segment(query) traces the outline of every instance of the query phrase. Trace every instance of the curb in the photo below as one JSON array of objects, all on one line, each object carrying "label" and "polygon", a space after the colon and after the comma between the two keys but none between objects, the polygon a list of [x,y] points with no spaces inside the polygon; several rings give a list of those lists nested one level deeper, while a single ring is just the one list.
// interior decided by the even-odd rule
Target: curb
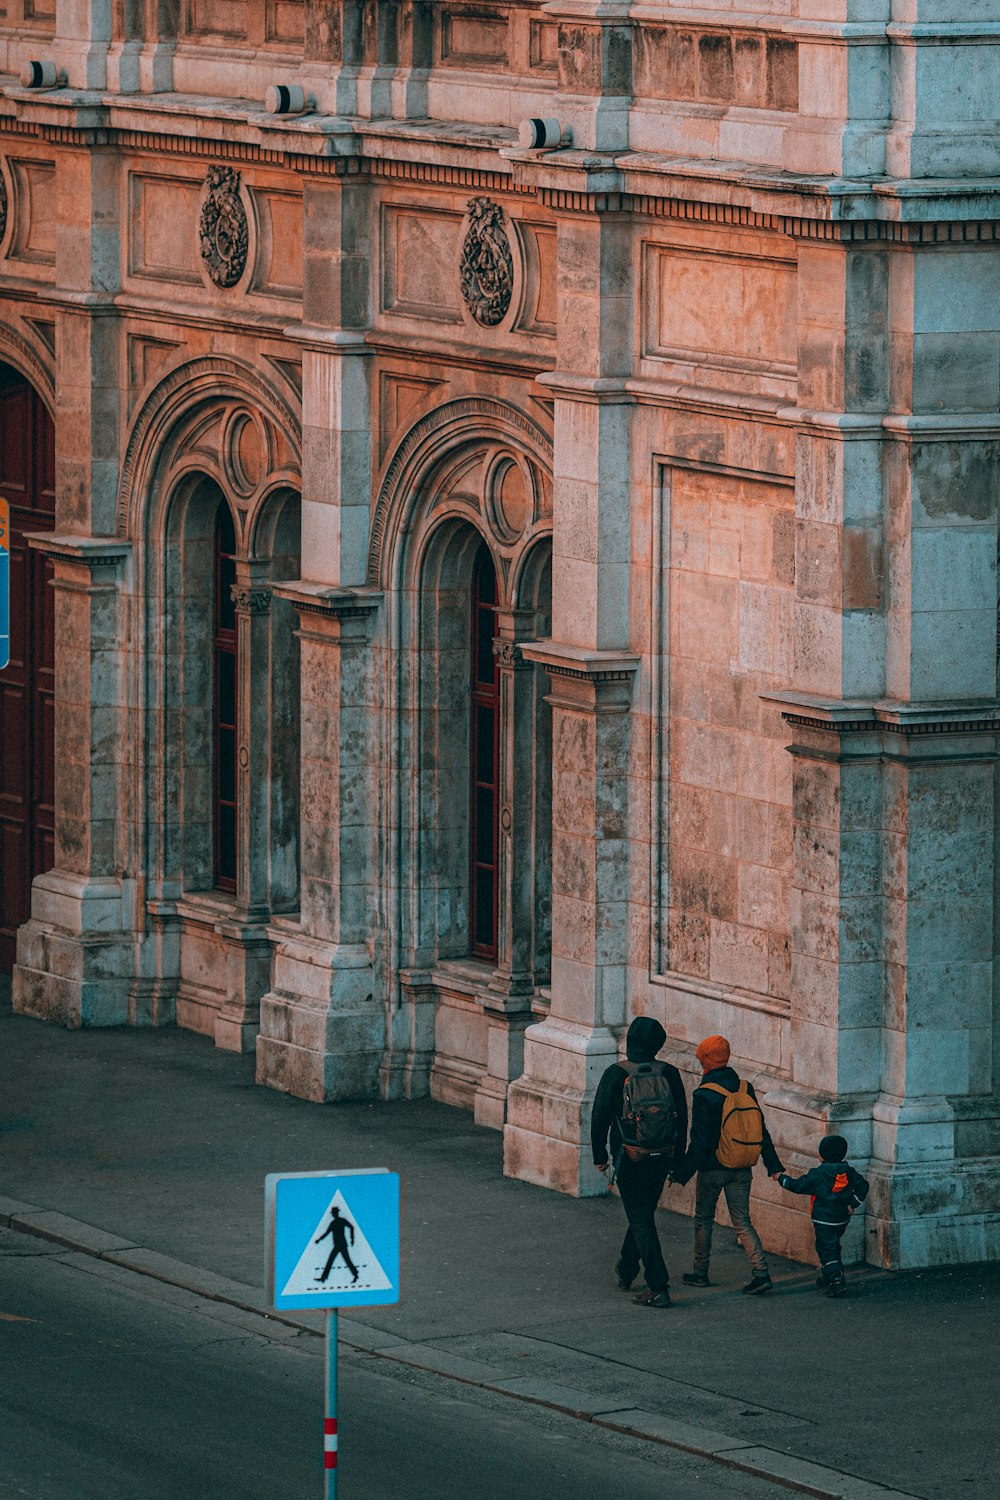
[{"label": "curb", "polygon": [[[606,1399],[529,1376],[505,1378],[493,1367],[341,1317],[340,1340],[352,1349],[564,1414],[625,1435],[668,1446],[822,1500],[921,1500],[912,1495],[730,1435],[676,1421],[664,1415],[632,1407],[609,1407]],[[323,1336],[324,1321],[322,1313],[293,1315],[273,1310],[260,1290],[183,1262],[58,1213],[0,1196],[0,1225],[92,1257],[315,1336]]]}]

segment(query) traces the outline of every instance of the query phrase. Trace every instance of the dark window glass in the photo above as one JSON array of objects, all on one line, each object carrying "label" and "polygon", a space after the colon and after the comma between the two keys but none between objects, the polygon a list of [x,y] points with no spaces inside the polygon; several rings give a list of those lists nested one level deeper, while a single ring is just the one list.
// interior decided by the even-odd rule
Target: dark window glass
[{"label": "dark window glass", "polygon": [[471,679],[472,701],[470,787],[470,856],[471,920],[470,947],[474,956],[495,960],[497,955],[497,901],[498,791],[499,667],[492,648],[496,629],[496,576],[489,549],[483,543],[474,566],[471,608]]},{"label": "dark window glass", "polygon": [[231,590],[236,577],[235,566],[236,539],[232,515],[224,499],[218,507],[215,532],[215,555],[213,727],[213,777],[215,869],[215,884],[223,890],[235,890],[237,861],[237,740],[236,729],[238,666],[237,623]]},{"label": "dark window glass", "polygon": [[478,868],[476,874],[474,918],[481,949],[492,949],[495,958],[495,882],[493,872],[487,869]]},{"label": "dark window glass", "polygon": [[475,708],[476,722],[476,777],[478,782],[494,783],[494,737],[496,728],[495,715],[490,707],[477,703]]}]

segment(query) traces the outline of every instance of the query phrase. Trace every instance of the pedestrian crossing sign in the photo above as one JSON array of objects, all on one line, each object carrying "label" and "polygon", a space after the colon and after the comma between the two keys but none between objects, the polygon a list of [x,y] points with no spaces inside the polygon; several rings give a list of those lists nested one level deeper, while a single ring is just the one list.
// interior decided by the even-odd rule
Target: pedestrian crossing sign
[{"label": "pedestrian crossing sign", "polygon": [[265,1282],[270,1304],[277,1309],[321,1309],[395,1303],[400,1300],[400,1177],[382,1168],[324,1172],[267,1175],[265,1182]]}]

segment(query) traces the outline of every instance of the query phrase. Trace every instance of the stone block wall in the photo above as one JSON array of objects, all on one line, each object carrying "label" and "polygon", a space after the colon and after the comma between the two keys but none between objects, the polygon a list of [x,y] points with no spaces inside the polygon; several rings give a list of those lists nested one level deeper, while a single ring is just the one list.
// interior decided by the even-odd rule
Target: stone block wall
[{"label": "stone block wall", "polygon": [[[698,1038],[720,1030],[764,1096],[779,1150],[801,1168],[826,1129],[842,1129],[874,1182],[863,1252],[880,1263],[913,1265],[996,1253],[997,1189],[997,514],[1000,461],[1000,316],[991,25],[971,14],[864,19],[832,0],[799,17],[699,11],[607,15],[592,6],[195,0],[181,8],[58,0],[52,12],[0,3],[0,358],[53,397],[57,436],[56,596],[57,868],[39,872],[14,979],[19,1008],[69,1025],[178,1022],[256,1054],[260,1082],[314,1099],[433,1093],[504,1133],[506,1171],[572,1193],[598,1190],[587,1156],[589,1102],[633,1015],[658,1015],[691,1082]],[[481,544],[495,565],[497,953],[470,955],[470,587]],[[237,541],[239,851],[235,891],[212,888],[211,536],[219,500],[229,505]],[[767,1183],[757,1209],[770,1243],[806,1255],[807,1221]],[[519,150],[513,128],[527,115],[555,116],[574,136],[556,152]],[[293,119],[264,114],[267,84],[302,81],[316,107]],[[61,64],[68,87],[26,91],[14,71],[42,48]]]}]

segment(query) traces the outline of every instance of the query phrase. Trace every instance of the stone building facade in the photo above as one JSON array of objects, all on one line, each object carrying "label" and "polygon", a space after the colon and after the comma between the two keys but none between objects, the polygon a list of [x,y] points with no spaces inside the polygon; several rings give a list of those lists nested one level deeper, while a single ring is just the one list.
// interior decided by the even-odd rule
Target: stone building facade
[{"label": "stone building facade", "polygon": [[[699,1037],[720,1030],[761,1091],[785,1162],[803,1167],[827,1128],[843,1129],[874,1187],[854,1248],[878,1264],[911,1266],[995,1256],[1000,1218],[997,960],[997,545],[1000,454],[1000,14],[971,0],[784,0],[746,8],[584,0],[0,0],[0,487],[14,515],[14,662],[2,678],[1,937],[19,1011],[70,1026],[179,1024],[256,1056],[259,1082],[315,1100],[435,1095],[502,1132],[507,1173],[574,1194],[598,1190],[586,1142],[592,1090],[635,1013],[656,1015],[689,1077]],[[772,1246],[807,1253],[802,1207],[763,1183],[757,1213]],[[301,84],[310,108],[284,117],[263,108],[268,87]],[[525,149],[517,127],[531,117],[560,123],[557,147]],[[53,61],[57,87],[25,88],[18,74],[28,60]]]}]

